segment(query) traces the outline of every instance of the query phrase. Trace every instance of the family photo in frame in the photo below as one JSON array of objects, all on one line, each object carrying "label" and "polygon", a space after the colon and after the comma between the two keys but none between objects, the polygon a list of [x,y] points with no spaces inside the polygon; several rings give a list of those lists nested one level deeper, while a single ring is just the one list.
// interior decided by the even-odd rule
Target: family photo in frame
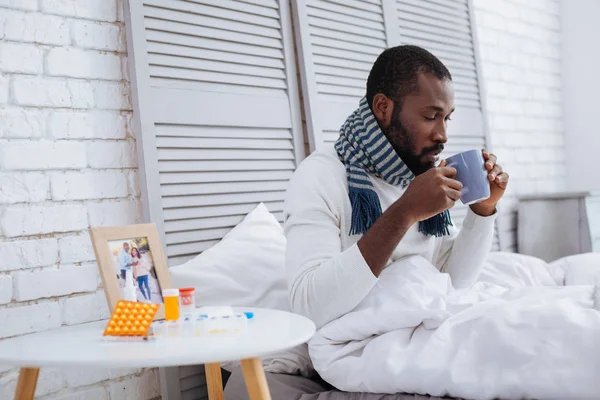
[{"label": "family photo in frame", "polygon": [[[90,228],[89,230],[103,285],[110,311],[113,311],[118,300],[124,298],[124,294],[127,275],[131,277],[135,291],[136,302],[163,305],[162,290],[172,288],[167,262],[155,224],[140,224],[125,226]],[[155,319],[164,319],[164,307],[160,307]]]}]

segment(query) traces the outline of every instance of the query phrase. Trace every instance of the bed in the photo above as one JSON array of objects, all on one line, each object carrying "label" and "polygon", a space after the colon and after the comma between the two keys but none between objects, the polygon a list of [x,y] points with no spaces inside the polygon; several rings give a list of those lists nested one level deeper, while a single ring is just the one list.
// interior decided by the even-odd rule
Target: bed
[{"label": "bed", "polygon": [[[338,391],[322,380],[318,378],[310,379],[295,375],[266,373],[268,383],[271,393],[272,400],[434,400],[443,398],[409,394],[386,395],[367,393],[348,393]],[[226,400],[247,400],[249,399],[241,369],[235,368],[232,372],[226,384],[224,394]]]}]

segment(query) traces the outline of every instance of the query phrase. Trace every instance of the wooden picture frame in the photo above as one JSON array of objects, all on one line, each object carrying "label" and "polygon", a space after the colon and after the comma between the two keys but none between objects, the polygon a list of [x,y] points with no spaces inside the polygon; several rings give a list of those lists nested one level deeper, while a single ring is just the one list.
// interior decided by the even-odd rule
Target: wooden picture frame
[{"label": "wooden picture frame", "polygon": [[[102,281],[110,312],[114,311],[117,301],[122,298],[119,283],[120,278],[117,268],[117,260],[113,252],[119,243],[127,243],[146,239],[151,261],[155,274],[147,273],[155,279],[160,291],[173,287],[168,270],[168,266],[156,225],[150,222],[149,224],[142,224],[122,226],[89,228],[89,231]],[[164,319],[164,308],[162,304],[162,297],[160,297],[160,306],[154,320]],[[143,294],[143,287],[137,289]],[[153,295],[150,291],[151,302]],[[135,253],[131,247],[131,253]],[[136,255],[140,255],[139,249]]]}]

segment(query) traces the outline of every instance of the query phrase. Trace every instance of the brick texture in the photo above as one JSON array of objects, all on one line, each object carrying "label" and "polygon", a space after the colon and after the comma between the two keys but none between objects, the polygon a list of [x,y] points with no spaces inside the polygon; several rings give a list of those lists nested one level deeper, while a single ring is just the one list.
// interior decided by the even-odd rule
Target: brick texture
[{"label": "brick texture", "polygon": [[51,187],[52,199],[57,201],[68,200],[101,199],[127,197],[128,193],[128,189],[127,174],[121,171],[89,171],[81,172],[70,172],[54,173],[51,178]]},{"label": "brick texture", "polygon": [[41,48],[32,44],[13,43],[6,42],[4,43],[0,43],[0,71],[9,72],[14,72],[28,74],[37,74],[41,72],[43,68],[43,52]]},{"label": "brick texture", "polygon": [[14,172],[8,173],[4,172],[0,172],[0,204],[25,203],[35,203],[43,201],[48,198],[49,180],[48,176],[40,172]]},{"label": "brick texture", "polygon": [[15,273],[15,296],[18,301],[36,300],[35,299],[68,295],[74,293],[79,293],[92,291],[96,289],[96,265],[89,265],[87,266],[62,266],[59,268],[52,268],[39,271],[20,271]]},{"label": "brick texture", "polygon": [[5,304],[9,303],[12,299],[13,294],[13,290],[12,286],[13,284],[11,275],[0,275],[0,304]]},{"label": "brick texture", "polygon": [[42,111],[34,109],[8,108],[6,109],[0,109],[0,121],[3,121],[0,125],[0,136],[8,139],[15,138],[39,138],[43,136],[45,128],[44,119],[44,114]]},{"label": "brick texture", "polygon": [[0,271],[7,271],[47,266],[55,264],[58,259],[58,241],[54,238],[46,238],[42,239],[21,240],[0,242]]},{"label": "brick texture", "polygon": [[[130,126],[131,110],[131,91],[128,83],[123,0],[0,0],[0,339],[58,327],[62,325],[73,325],[108,318],[109,312],[88,230],[89,226],[118,225],[141,221],[135,138]],[[137,389],[144,398],[158,397],[157,374],[133,369],[108,370],[42,368],[35,398],[51,400],[113,400],[124,394],[138,399]],[[19,370],[0,365],[0,398],[13,398]]]},{"label": "brick texture", "polygon": [[486,94],[492,150],[499,156],[499,163],[511,174],[511,182],[502,205],[502,217],[499,222],[503,249],[516,250],[516,196],[536,193],[557,191],[564,187],[566,172],[564,134],[562,121],[560,59],[560,22],[558,14],[559,5],[557,0],[540,0],[536,2],[525,0],[510,0],[498,1],[474,0],[475,18]]},{"label": "brick texture", "polygon": [[2,338],[34,332],[59,327],[61,324],[61,314],[58,302],[53,301],[37,304],[0,308],[0,338]]},{"label": "brick texture", "polygon": [[78,231],[86,228],[88,224],[84,205],[74,204],[72,205],[50,205],[30,207],[22,206],[18,206],[8,207],[4,212],[0,222],[0,226],[4,234],[9,237],[33,235],[50,234],[56,232],[61,232]]},{"label": "brick texture", "polygon": [[58,111],[51,114],[48,119],[48,131],[51,136],[57,139],[124,139],[127,135],[127,117],[115,112],[93,112],[71,111]]}]

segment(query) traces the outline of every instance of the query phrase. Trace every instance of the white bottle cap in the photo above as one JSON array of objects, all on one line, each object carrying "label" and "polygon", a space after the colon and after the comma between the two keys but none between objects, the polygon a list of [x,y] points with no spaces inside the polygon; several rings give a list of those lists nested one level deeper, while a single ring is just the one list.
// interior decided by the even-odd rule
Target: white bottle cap
[{"label": "white bottle cap", "polygon": [[162,292],[163,297],[171,297],[175,296],[178,297],[179,295],[179,289],[163,289]]}]

